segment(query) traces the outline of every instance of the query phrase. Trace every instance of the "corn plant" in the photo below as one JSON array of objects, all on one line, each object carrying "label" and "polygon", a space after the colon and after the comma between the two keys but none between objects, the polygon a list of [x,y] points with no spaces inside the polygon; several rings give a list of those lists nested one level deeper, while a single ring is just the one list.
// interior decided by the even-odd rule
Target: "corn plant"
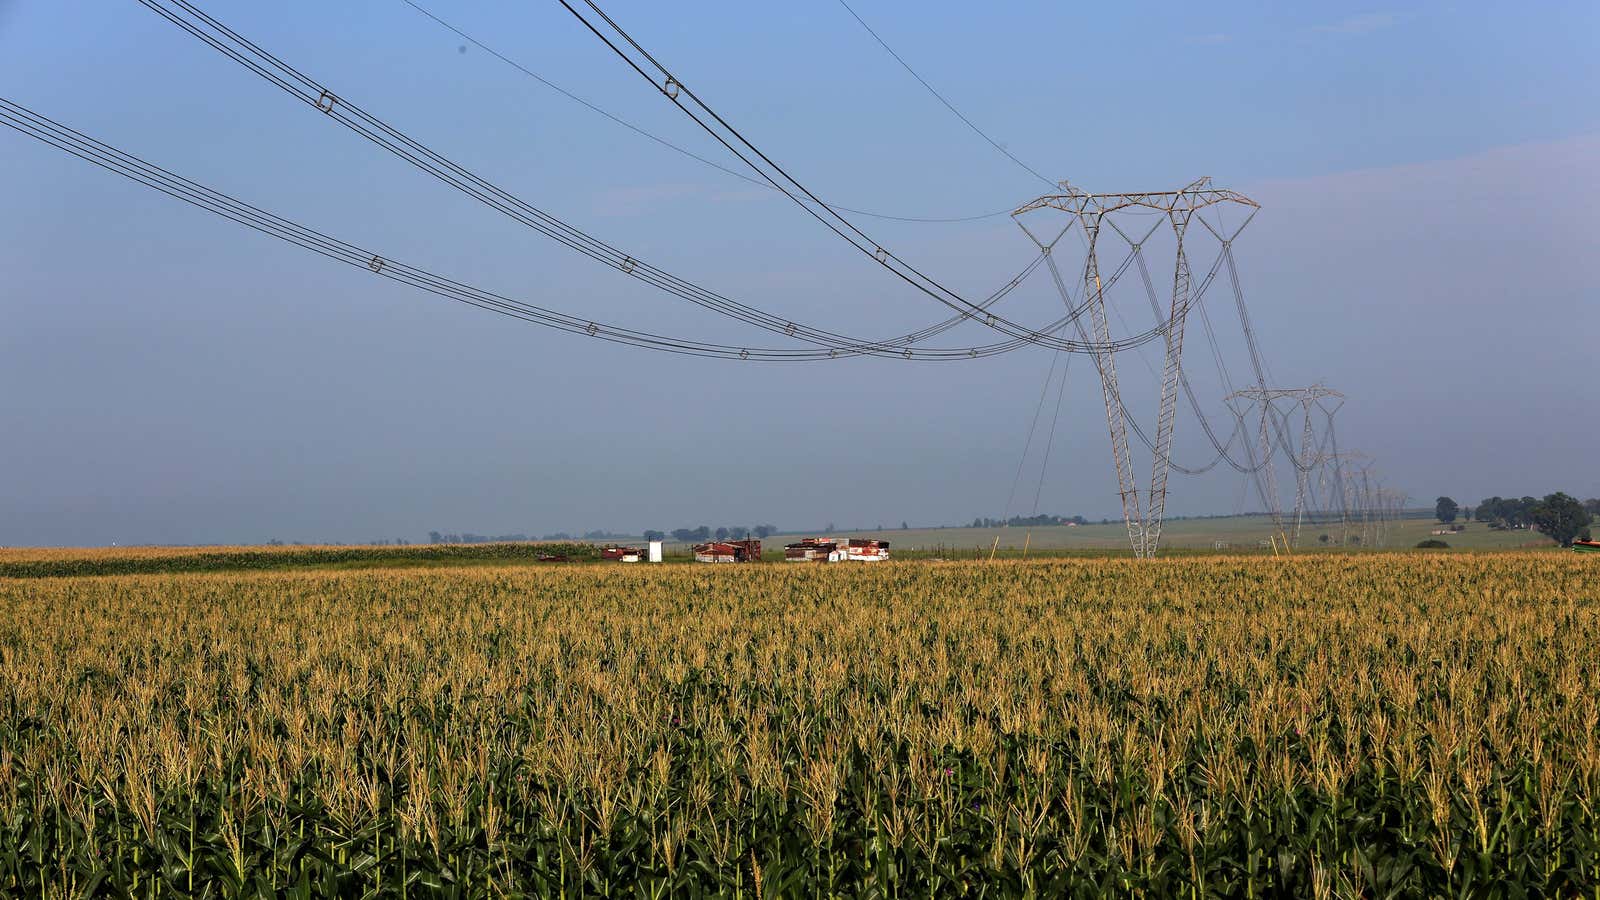
[{"label": "corn plant", "polygon": [[0,894],[8,897],[1003,896],[1271,897],[1595,896],[1600,875],[1600,569],[1579,555],[1525,553],[1478,557],[1414,555],[733,567],[488,567],[0,578]]}]

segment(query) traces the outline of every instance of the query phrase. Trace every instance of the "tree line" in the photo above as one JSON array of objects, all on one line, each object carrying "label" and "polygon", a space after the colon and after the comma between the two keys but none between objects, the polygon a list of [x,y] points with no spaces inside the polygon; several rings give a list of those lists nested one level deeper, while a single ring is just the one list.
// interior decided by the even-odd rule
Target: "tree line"
[{"label": "tree line", "polygon": [[[714,528],[703,525],[691,528],[685,527],[674,529],[669,533],[673,540],[683,543],[701,543],[712,540],[741,540],[753,537],[763,539],[778,532],[777,526],[769,524],[754,526],[725,526]],[[655,530],[646,530],[643,535],[646,540],[664,540],[668,533]]]},{"label": "tree line", "polygon": [[602,530],[593,530],[577,536],[567,532],[557,532],[540,536],[532,536],[522,533],[516,533],[497,535],[482,535],[469,532],[461,533],[445,533],[438,531],[429,531],[429,542],[433,544],[465,544],[508,543],[538,541],[552,542],[584,540],[591,541],[608,540],[624,538],[629,536]]},{"label": "tree line", "polygon": [[1027,527],[1059,526],[1070,525],[1085,525],[1090,523],[1082,515],[1065,516],[1041,514],[1027,517],[1018,515],[1005,519],[982,517],[975,518],[970,528]]},{"label": "tree line", "polygon": [[1533,529],[1566,546],[1570,546],[1573,540],[1590,540],[1592,523],[1600,514],[1600,497],[1581,501],[1563,492],[1556,492],[1541,499],[1528,496],[1516,498],[1489,497],[1473,507],[1462,507],[1448,496],[1437,498],[1435,512],[1440,523],[1451,524],[1459,517],[1486,524],[1490,529]]}]

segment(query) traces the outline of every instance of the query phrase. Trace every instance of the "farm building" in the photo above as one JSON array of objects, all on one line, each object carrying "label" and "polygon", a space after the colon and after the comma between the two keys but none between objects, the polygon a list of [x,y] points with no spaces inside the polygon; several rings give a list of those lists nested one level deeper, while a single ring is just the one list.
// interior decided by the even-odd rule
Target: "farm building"
[{"label": "farm building", "polygon": [[831,539],[807,538],[785,546],[785,561],[802,561],[835,562],[848,560],[855,561],[881,561],[889,558],[889,542],[875,539],[863,538]]},{"label": "farm building", "polygon": [[889,556],[889,542],[875,539],[857,538],[851,538],[841,544],[840,549],[845,551],[847,560],[872,562],[887,560]]},{"label": "farm building", "polygon": [[601,549],[601,559],[628,562],[639,562],[644,555],[644,549],[633,547],[608,546]]},{"label": "farm building", "polygon": [[693,550],[696,562],[715,563],[755,562],[761,560],[761,540],[742,540],[716,541],[695,545]]},{"label": "farm building", "polygon": [[838,545],[836,541],[807,537],[798,542],[786,545],[785,550],[785,560],[792,562],[819,562],[838,561],[834,558],[838,551]]}]

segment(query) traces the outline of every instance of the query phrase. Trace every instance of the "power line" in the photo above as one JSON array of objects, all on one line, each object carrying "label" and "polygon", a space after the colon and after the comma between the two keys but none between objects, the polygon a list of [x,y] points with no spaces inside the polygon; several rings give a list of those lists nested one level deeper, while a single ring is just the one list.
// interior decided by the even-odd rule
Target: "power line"
[{"label": "power line", "polygon": [[[737,130],[657,60],[593,1],[581,0],[618,36],[615,42],[567,0],[557,0],[619,58],[718,141],[830,231],[876,261],[890,273],[936,301],[956,311],[976,309],[970,301],[908,263],[876,241],[826,203]],[[982,316],[983,324],[1008,336],[1045,347],[1072,352],[1107,353],[1134,347],[1164,335],[1169,327],[1165,322],[1142,334],[1117,340],[1099,334],[1096,341],[1057,338],[1050,329],[1031,329],[993,313]],[[617,42],[626,43],[639,55],[637,60]],[[687,105],[686,100],[710,118],[708,122]],[[661,74],[659,81],[645,70],[647,65]]]},{"label": "power line", "polygon": [[[903,355],[856,347],[802,349],[764,348],[704,342],[630,329],[537,306],[463,283],[318,231],[188,179],[90,137],[9,100],[0,97],[0,124],[97,166],[196,207],[327,258],[442,297],[529,322],[606,341],[672,353],[726,359],[817,360],[859,355]],[[965,359],[966,352],[921,358]]]},{"label": "power line", "polygon": [[[321,85],[184,0],[138,0],[143,5],[281,89],[382,148],[501,213],[586,256],[680,298],[763,329],[830,347],[849,346],[867,352],[897,352],[909,359],[919,355],[910,348],[857,339],[789,320],[717,293],[644,262],[499,188]],[[1020,283],[1020,274],[980,304],[950,293],[954,300],[942,298],[895,269],[897,275],[957,312],[956,322],[974,319],[1011,337],[1010,341],[962,349],[971,357],[1007,351],[1031,344],[1076,352],[1105,352],[1132,347],[1161,337],[1166,325],[1159,325],[1141,335],[1087,344],[1059,338],[1053,335],[1085,310],[1080,309],[1042,328],[1028,329],[990,311],[986,308]],[[958,351],[925,351],[923,355],[936,355]],[[894,258],[880,249],[880,262]]]},{"label": "power line", "polygon": [[[751,177],[691,151],[618,116],[555,83],[482,41],[412,0],[403,0],[407,5],[445,29],[535,81],[622,127],[679,154],[745,182],[769,190],[776,190],[769,182]],[[881,213],[835,204],[836,208],[859,215],[886,220],[913,223],[948,224],[970,222],[1007,215],[1011,207],[986,213],[948,217],[911,216]]]},{"label": "power line", "polygon": [[1050,366],[1031,420],[1024,446],[1003,511],[1002,522],[1009,520],[1014,499],[1031,446],[1043,406],[1048,396],[1050,386],[1054,382],[1056,369],[1061,359],[1061,354],[1052,353]]},{"label": "power line", "polygon": [[1067,355],[1058,391],[1053,418],[1046,445],[1044,451],[1032,509],[1030,516],[1037,516],[1044,482],[1059,421],[1059,415],[1070,369],[1072,357]]},{"label": "power line", "polygon": [[837,0],[871,37],[934,97],[971,130],[1002,155],[1037,179],[1054,188],[1057,182],[1044,176],[1011,153],[1006,147],[992,138],[975,124],[934,87],[908,63],[869,25],[856,12],[845,0]]},{"label": "power line", "polygon": [[[169,4],[155,0],[139,0],[143,5],[309,106],[315,108],[380,147],[490,207],[581,254],[692,303],[776,333],[830,347],[848,346],[876,350],[893,350],[905,356],[907,348],[864,341],[798,323],[726,297],[668,273],[594,237],[490,183],[359,108],[183,0]],[[993,295],[994,302],[1016,287],[1032,264]],[[1000,344],[963,349],[972,357],[1001,350]],[[958,316],[924,330],[937,332],[965,320]],[[1014,349],[1028,342],[1021,340],[1004,349]]]}]

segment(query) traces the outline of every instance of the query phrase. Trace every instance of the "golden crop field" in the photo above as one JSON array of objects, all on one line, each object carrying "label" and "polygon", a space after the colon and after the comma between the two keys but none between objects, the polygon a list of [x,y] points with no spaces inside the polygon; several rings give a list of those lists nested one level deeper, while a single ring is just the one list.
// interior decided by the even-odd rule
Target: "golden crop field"
[{"label": "golden crop field", "polygon": [[876,896],[1594,896],[1600,879],[1600,561],[1575,554],[1510,553],[1487,556],[1397,555],[744,567],[491,567],[0,579],[0,896]]}]

